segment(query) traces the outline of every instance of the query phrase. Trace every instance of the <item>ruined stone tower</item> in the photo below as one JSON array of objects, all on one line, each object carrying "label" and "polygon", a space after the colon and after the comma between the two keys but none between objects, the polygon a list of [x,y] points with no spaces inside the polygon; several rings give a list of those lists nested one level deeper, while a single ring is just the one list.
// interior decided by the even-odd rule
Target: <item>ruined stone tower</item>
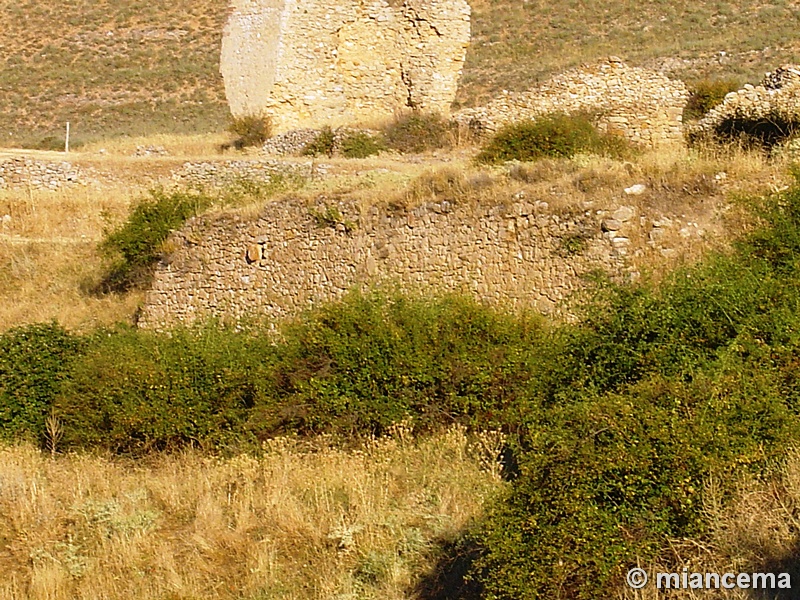
[{"label": "ruined stone tower", "polygon": [[470,8],[465,0],[405,0],[400,6],[392,6],[384,0],[232,0],[232,10],[224,32],[220,66],[231,111],[235,117],[258,114],[271,115],[276,133],[302,127],[336,126],[385,120],[404,107],[448,114],[455,95],[470,36]]}]

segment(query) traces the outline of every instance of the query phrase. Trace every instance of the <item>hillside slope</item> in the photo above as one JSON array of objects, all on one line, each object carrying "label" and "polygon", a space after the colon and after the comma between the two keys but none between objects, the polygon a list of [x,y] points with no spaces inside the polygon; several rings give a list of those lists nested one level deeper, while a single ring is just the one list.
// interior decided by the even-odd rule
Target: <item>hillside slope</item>
[{"label": "hillside slope", "polygon": [[225,0],[118,0],[64,0],[55,4],[44,0],[0,0],[0,46],[5,58],[0,74],[0,112],[4,117],[0,131],[0,143],[37,142],[44,136],[61,133],[66,121],[71,121],[76,140],[125,134],[142,135],[158,132],[194,132],[220,129],[227,115],[222,80],[218,72],[218,55],[227,4]]},{"label": "hillside slope", "polygon": [[[56,4],[44,0],[0,0],[0,49],[4,58],[0,73],[0,145],[47,144],[43,137],[61,134],[65,121],[71,121],[76,142],[112,136],[218,131],[224,127],[228,112],[218,68],[220,39],[227,11],[227,0],[117,0],[64,0]],[[473,42],[468,55],[458,103],[467,106],[487,99],[502,89],[524,89],[554,72],[613,53],[631,62],[665,69],[672,75],[689,79],[706,76],[733,75],[750,82],[781,63],[800,60],[800,46],[794,36],[800,22],[800,3],[793,1],[725,1],[651,0],[608,3],[598,0],[566,0],[556,3],[539,0],[473,0]]]}]

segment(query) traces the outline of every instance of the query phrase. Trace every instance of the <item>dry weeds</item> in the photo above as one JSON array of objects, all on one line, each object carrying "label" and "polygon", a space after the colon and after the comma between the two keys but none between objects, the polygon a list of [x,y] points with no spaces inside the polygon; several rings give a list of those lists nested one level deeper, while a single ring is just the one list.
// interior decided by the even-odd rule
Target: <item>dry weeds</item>
[{"label": "dry weeds", "polygon": [[208,458],[195,453],[155,458],[145,465],[83,455],[52,457],[26,446],[0,448],[0,598],[6,600],[218,598],[344,599],[351,598],[401,599],[435,556],[435,539],[452,536],[479,514],[485,501],[502,488],[497,465],[500,438],[489,435],[471,443],[462,429],[452,429],[431,439],[415,440],[402,424],[389,437],[348,452],[325,444],[324,438],[310,447],[288,438],[271,441],[263,457]]}]

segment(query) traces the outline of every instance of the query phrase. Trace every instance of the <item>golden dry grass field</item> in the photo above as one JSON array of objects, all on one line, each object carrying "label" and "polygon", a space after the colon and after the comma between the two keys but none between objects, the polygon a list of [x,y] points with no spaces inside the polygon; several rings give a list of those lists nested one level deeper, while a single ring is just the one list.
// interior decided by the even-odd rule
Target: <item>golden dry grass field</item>
[{"label": "golden dry grass field", "polygon": [[323,438],[306,444],[288,438],[271,440],[263,457],[210,458],[192,452],[135,463],[89,456],[70,455],[53,458],[28,446],[0,447],[0,596],[3,600],[224,599],[294,600],[362,598],[389,600],[407,598],[417,578],[437,557],[437,543],[454,538],[502,488],[497,460],[503,436],[488,433],[473,439],[457,428],[419,442],[401,424],[389,436],[348,451],[329,446]]}]

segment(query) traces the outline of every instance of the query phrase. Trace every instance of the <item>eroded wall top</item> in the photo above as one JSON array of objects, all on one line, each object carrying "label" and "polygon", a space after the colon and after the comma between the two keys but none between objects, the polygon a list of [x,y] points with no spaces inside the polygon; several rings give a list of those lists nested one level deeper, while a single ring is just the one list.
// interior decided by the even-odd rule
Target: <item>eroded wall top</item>
[{"label": "eroded wall top", "polygon": [[223,38],[220,66],[232,114],[237,117],[256,114],[270,115],[277,132],[303,127],[335,126],[384,120],[393,116],[399,109],[410,107],[447,114],[456,92],[470,37],[470,8],[465,0],[407,0],[396,8],[382,0],[234,0]]}]

